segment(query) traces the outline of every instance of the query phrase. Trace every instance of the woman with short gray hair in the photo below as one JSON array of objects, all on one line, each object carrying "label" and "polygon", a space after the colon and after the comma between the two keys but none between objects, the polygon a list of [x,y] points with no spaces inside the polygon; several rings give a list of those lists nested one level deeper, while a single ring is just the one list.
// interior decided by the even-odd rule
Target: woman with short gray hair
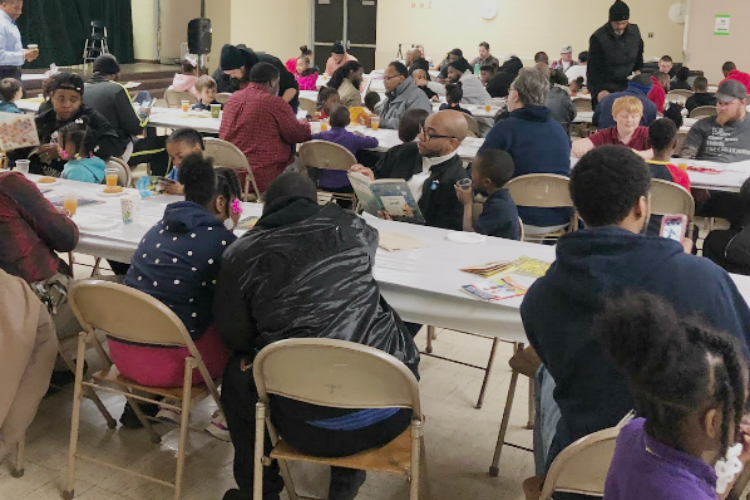
[{"label": "woman with short gray hair", "polygon": [[[528,68],[520,71],[518,76],[511,85],[510,90],[516,92],[518,96],[515,108],[534,106],[545,106],[550,88],[550,83],[546,76],[536,69]],[[508,103],[509,111],[512,111],[511,106],[511,98],[509,94]]]}]

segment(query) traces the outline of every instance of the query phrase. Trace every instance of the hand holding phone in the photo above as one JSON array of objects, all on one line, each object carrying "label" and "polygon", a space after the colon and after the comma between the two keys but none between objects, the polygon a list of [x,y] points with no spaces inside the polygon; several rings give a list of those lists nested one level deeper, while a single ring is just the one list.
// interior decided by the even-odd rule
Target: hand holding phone
[{"label": "hand holding phone", "polygon": [[685,237],[688,221],[686,215],[664,215],[662,219],[662,223],[660,232],[660,236],[681,243]]}]

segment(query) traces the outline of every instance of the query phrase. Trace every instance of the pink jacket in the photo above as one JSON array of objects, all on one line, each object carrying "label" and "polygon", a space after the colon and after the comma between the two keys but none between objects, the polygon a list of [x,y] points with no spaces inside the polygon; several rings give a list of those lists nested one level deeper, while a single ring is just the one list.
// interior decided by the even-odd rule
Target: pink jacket
[{"label": "pink jacket", "polygon": [[317,87],[318,73],[314,72],[306,76],[302,76],[295,71],[294,74],[299,86],[299,90],[309,90],[316,91]]},{"label": "pink jacket", "polygon": [[195,96],[200,101],[200,93],[196,90],[195,85],[196,81],[198,80],[198,76],[192,75],[188,75],[180,73],[176,73],[174,77],[172,87],[175,91],[182,92],[188,92]]}]

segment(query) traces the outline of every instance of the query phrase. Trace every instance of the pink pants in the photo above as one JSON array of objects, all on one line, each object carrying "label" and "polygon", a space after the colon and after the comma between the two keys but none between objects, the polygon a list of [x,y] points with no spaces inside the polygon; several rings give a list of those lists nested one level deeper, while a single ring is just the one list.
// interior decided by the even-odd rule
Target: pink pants
[{"label": "pink pants", "polygon": [[[124,343],[110,338],[108,343],[111,358],[121,374],[144,386],[167,388],[179,387],[183,385],[185,365],[185,359],[191,355],[186,347],[179,348],[161,347]],[[195,343],[212,379],[217,378],[221,376],[231,353],[221,339],[215,327],[211,326],[206,331]],[[200,373],[196,368],[193,373],[193,384],[204,382]]]}]

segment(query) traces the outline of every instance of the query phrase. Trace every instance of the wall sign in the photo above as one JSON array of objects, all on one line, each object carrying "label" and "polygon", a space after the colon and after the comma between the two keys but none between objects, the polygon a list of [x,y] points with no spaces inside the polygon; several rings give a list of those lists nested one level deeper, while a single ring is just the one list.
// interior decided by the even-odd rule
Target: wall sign
[{"label": "wall sign", "polygon": [[730,15],[715,15],[715,26],[714,35],[730,35]]}]

